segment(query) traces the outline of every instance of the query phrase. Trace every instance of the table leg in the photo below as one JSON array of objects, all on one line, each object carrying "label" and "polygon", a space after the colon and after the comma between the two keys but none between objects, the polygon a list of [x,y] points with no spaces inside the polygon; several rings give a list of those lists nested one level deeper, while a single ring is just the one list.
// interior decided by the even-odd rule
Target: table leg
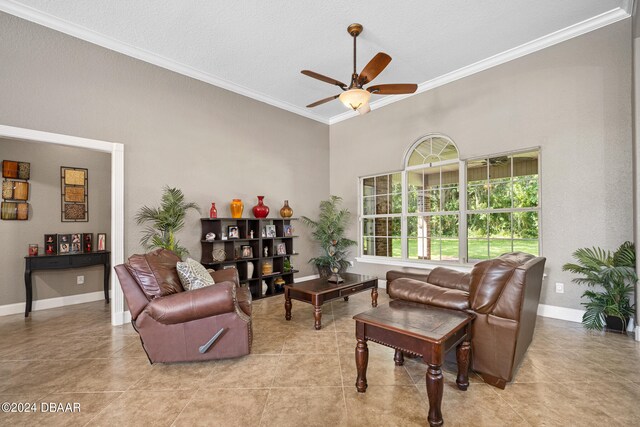
[{"label": "table leg", "polygon": [[25,269],[24,278],[25,278],[26,300],[25,317],[29,317],[29,315],[32,309],[32,290],[31,269]]},{"label": "table leg", "polygon": [[404,355],[402,351],[397,349],[396,348],[394,357],[395,365],[398,366],[402,366],[404,363]]},{"label": "table leg", "polygon": [[349,301],[349,296],[345,296],[344,299],[344,301]]},{"label": "table leg", "polygon": [[285,319],[288,321],[292,320],[291,319],[291,310],[292,306],[289,289],[285,287]]},{"label": "table leg", "polygon": [[372,307],[377,307],[378,292],[377,287],[373,288],[372,289],[371,293],[372,303]]},{"label": "table leg", "polygon": [[460,390],[467,390],[469,384],[468,373],[470,361],[470,352],[471,346],[469,341],[464,341],[459,344],[456,350],[456,355],[458,368],[458,372],[456,381],[457,385]]},{"label": "table leg", "polygon": [[355,352],[356,365],[357,369],[357,374],[356,387],[358,392],[364,393],[366,391],[368,384],[367,386],[366,372],[368,364],[368,349],[366,339],[357,338],[357,344]]},{"label": "table leg", "polygon": [[107,260],[104,265],[104,288],[105,300],[108,305],[110,301],[109,292],[109,284],[110,268],[110,264],[108,260]]},{"label": "table leg", "polygon": [[321,328],[321,324],[322,310],[321,305],[314,305],[314,319],[315,321],[314,326],[316,330],[320,330]]},{"label": "table leg", "polygon": [[429,364],[429,365],[426,375],[426,384],[429,403],[429,407],[428,420],[431,427],[443,425],[443,420],[441,410],[441,406],[443,394],[443,377],[441,367],[440,365],[435,365]]}]

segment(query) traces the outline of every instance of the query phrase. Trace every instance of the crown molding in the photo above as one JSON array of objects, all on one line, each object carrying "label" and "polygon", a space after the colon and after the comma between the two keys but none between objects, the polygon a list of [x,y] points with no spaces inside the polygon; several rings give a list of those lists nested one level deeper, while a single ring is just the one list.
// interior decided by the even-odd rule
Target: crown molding
[{"label": "crown molding", "polygon": [[[630,17],[631,15],[628,9],[633,7],[633,0],[625,0],[623,7],[614,9],[568,27],[506,51],[430,80],[419,84],[416,92],[410,95],[388,96],[370,103],[371,109],[374,110],[469,76],[527,55],[587,33]],[[358,112],[349,111],[335,116],[329,119],[330,125],[358,116]]]},{"label": "crown molding", "polygon": [[[348,111],[326,119],[305,109],[209,74],[195,68],[130,45],[81,26],[61,19],[27,6],[8,0],[0,0],[0,10],[7,13],[86,41],[143,61],[239,94],[325,124],[331,125],[358,116],[358,112]],[[545,36],[425,82],[419,84],[416,92],[410,95],[388,96],[370,103],[372,110],[377,109],[502,64],[625,19],[631,16],[635,0],[623,0],[621,7],[614,9]]]},{"label": "crown molding", "polygon": [[10,0],[0,0],[0,10],[7,13],[80,39],[169,70],[239,94],[328,125],[329,120],[300,107],[274,98],[262,93],[217,77],[192,67],[136,47],[86,28],[24,5],[15,3]]}]

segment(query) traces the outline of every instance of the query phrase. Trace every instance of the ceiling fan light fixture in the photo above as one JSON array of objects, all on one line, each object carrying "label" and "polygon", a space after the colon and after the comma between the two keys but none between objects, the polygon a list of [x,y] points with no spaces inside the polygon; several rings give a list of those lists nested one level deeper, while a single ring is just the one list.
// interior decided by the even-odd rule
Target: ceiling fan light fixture
[{"label": "ceiling fan light fixture", "polygon": [[357,88],[353,88],[346,91],[340,94],[339,98],[342,103],[347,107],[353,110],[357,110],[361,107],[368,103],[371,95],[368,91],[361,89]]},{"label": "ceiling fan light fixture", "polygon": [[357,112],[361,115],[363,115],[369,113],[371,110],[370,104],[368,102],[357,109]]}]

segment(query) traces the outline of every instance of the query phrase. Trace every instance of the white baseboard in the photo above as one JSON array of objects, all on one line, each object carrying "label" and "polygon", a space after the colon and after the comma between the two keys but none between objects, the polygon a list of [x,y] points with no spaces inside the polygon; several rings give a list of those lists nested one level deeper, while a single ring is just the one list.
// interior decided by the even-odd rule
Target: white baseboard
[{"label": "white baseboard", "polygon": [[[52,298],[39,300],[34,300],[32,303],[32,311],[36,311],[84,303],[104,300],[104,291],[93,292]],[[10,304],[0,306],[0,316],[3,316],[24,313],[25,309],[25,302]]]},{"label": "white baseboard", "polygon": [[[556,306],[541,304],[538,305],[538,315],[545,317],[569,321],[578,323],[582,323],[582,318],[585,312],[584,310],[574,309]],[[640,342],[640,326],[635,326],[634,318],[631,318],[627,327],[628,332],[635,332],[635,340]]]},{"label": "white baseboard", "polygon": [[131,322],[131,315],[130,311],[123,311],[125,312],[120,312],[112,313],[111,320],[112,327],[113,326],[119,326]]}]

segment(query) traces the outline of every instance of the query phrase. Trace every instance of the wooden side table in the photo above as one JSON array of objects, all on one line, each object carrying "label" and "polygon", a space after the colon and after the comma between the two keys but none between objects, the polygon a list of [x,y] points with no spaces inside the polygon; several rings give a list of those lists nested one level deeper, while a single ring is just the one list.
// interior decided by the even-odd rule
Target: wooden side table
[{"label": "wooden side table", "polygon": [[470,357],[471,324],[476,315],[460,311],[444,309],[421,304],[403,301],[393,301],[389,304],[355,315],[357,344],[355,352],[357,371],[356,387],[358,392],[365,392],[367,387],[366,373],[368,362],[368,352],[367,341],[372,341],[396,349],[394,360],[397,365],[402,365],[404,361],[403,353],[421,356],[428,367],[426,375],[426,385],[429,402],[429,412],[428,419],[431,426],[439,426],[443,424],[441,409],[443,393],[443,377],[441,367],[446,352],[455,347],[458,366],[457,385],[460,390],[466,390],[469,384],[468,377]]}]

